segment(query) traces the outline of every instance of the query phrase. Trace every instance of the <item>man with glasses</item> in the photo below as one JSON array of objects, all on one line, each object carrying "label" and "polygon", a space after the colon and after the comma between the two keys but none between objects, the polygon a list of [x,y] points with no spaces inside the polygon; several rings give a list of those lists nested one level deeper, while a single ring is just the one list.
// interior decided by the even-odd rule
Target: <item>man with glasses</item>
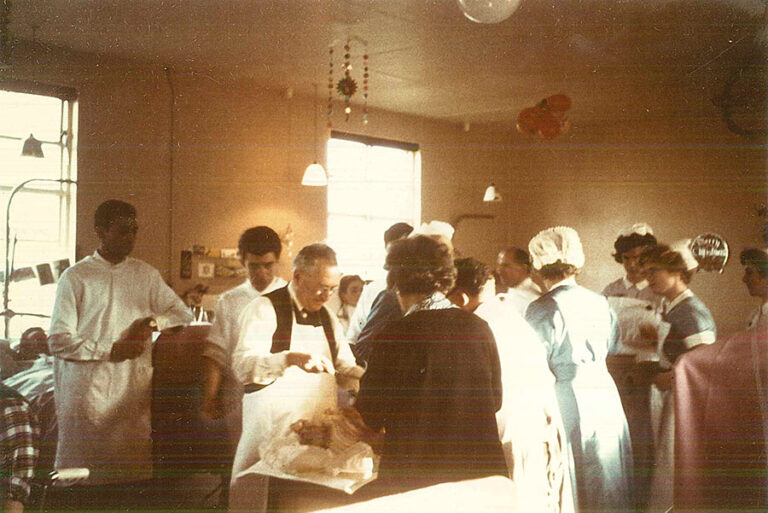
[{"label": "man with glasses", "polygon": [[357,366],[339,322],[325,304],[338,286],[341,275],[334,250],[323,244],[313,244],[300,250],[293,263],[292,280],[287,286],[255,299],[246,307],[241,316],[240,338],[233,354],[233,368],[238,379],[244,384],[243,409],[243,430],[235,457],[230,495],[230,510],[260,511],[266,509],[268,484],[266,477],[252,474],[245,476],[237,475],[259,461],[261,445],[270,439],[288,436],[290,424],[301,419],[310,419],[337,405],[337,378],[346,376],[357,382],[364,370]]},{"label": "man with glasses", "polygon": [[91,471],[86,487],[79,487],[72,497],[80,509],[108,509],[134,506],[138,495],[134,490],[144,487],[152,476],[150,409],[152,366],[151,336],[153,331],[188,324],[192,319],[192,314],[154,268],[142,261],[129,257],[134,247],[138,228],[135,207],[117,199],[100,204],[95,213],[95,228],[100,244],[94,254],[81,260],[62,274],[58,284],[48,343],[55,360],[54,367],[56,413],[58,424],[57,468],[85,467]]}]

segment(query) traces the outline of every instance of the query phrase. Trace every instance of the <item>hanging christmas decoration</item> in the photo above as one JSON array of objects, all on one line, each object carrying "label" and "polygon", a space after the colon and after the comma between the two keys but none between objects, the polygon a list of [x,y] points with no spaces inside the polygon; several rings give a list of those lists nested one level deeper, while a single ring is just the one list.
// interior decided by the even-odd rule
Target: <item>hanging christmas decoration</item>
[{"label": "hanging christmas decoration", "polygon": [[368,55],[367,50],[363,57],[364,72],[363,79],[363,93],[364,97],[363,118],[363,124],[368,124],[368,85],[369,79]]},{"label": "hanging christmas decoration", "polygon": [[556,94],[540,101],[536,106],[523,109],[518,116],[517,125],[518,132],[528,135],[539,135],[547,139],[551,139],[561,134],[569,131],[571,125],[569,120],[565,117],[565,113],[571,106],[571,101],[569,97],[563,94]]},{"label": "hanging christmas decoration", "polygon": [[351,110],[351,96],[357,91],[357,83],[350,77],[351,69],[351,50],[350,39],[348,38],[345,46],[344,65],[344,76],[337,85],[337,91],[344,96],[345,111],[345,121],[349,121]]},{"label": "hanging christmas decoration", "polygon": [[[343,98],[344,106],[345,120],[349,121],[352,111],[351,99],[357,93],[360,88],[358,81],[352,77],[352,40],[357,39],[367,47],[367,42],[353,36],[348,37],[344,46],[344,51],[342,67],[342,77],[334,83],[333,72],[334,72],[333,59],[333,44],[329,48],[329,65],[328,88],[329,92],[328,101],[328,129],[333,127],[332,117],[333,111],[333,89]],[[369,57],[366,49],[363,55],[363,75],[362,80],[363,102],[363,123],[368,124],[369,72]]]}]

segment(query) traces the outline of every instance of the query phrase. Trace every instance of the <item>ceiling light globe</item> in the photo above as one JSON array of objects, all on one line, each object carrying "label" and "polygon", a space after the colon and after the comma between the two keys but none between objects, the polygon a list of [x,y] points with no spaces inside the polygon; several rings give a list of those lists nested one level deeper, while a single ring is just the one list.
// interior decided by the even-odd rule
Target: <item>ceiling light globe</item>
[{"label": "ceiling light globe", "polygon": [[505,20],[513,14],[520,4],[521,0],[456,0],[459,6],[467,18],[478,23],[490,24],[499,23]]}]

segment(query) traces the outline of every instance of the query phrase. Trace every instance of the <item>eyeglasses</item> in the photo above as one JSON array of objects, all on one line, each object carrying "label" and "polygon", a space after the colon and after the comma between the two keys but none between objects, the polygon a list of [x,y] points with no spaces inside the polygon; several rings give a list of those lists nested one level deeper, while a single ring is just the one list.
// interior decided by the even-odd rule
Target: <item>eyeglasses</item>
[{"label": "eyeglasses", "polygon": [[315,292],[317,295],[326,294],[331,295],[335,293],[338,289],[338,286],[330,286],[332,287],[327,286],[319,285],[321,286],[313,287],[313,288]]}]

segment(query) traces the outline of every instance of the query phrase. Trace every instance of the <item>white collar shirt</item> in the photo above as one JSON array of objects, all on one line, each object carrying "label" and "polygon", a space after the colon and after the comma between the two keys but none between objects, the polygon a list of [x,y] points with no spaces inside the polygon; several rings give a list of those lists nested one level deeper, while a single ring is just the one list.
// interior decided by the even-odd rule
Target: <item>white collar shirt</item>
[{"label": "white collar shirt", "polygon": [[768,302],[765,302],[753,312],[750,318],[748,325],[748,329],[753,329],[760,325],[765,325],[768,321]]},{"label": "white collar shirt", "polygon": [[240,316],[247,305],[256,298],[269,293],[279,288],[286,286],[287,282],[282,278],[275,276],[265,289],[260,292],[256,290],[248,279],[238,286],[223,293],[219,297],[214,308],[214,317],[207,340],[211,342],[213,346],[207,346],[204,352],[204,356],[208,357],[225,367],[230,366],[232,353],[239,338]]}]

